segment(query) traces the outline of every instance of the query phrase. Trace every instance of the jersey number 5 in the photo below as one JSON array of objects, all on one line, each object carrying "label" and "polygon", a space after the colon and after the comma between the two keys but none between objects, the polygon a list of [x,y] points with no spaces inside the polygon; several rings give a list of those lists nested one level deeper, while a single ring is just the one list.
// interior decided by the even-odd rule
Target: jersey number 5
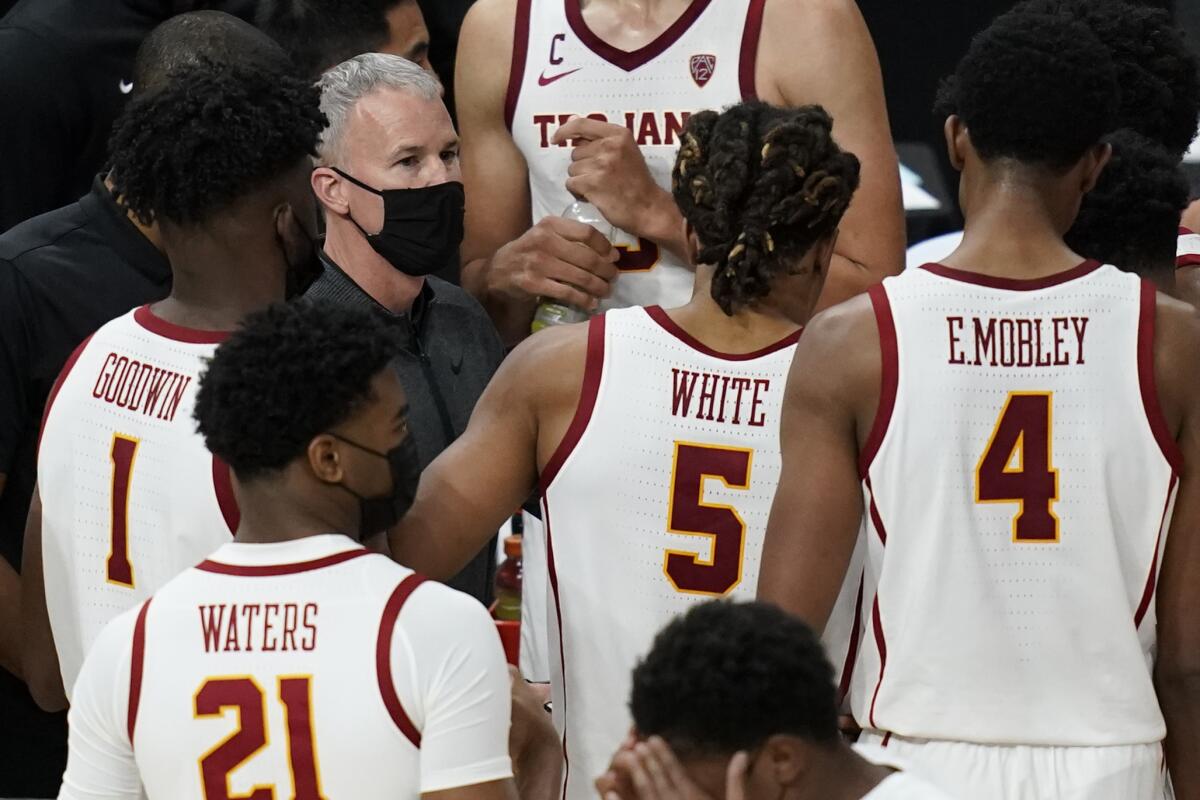
[{"label": "jersey number 5", "polygon": [[668,511],[668,530],[673,533],[707,537],[711,542],[711,559],[705,559],[697,552],[667,550],[664,562],[664,573],[674,588],[681,592],[718,596],[725,595],[741,582],[746,523],[731,505],[703,503],[704,483],[707,478],[720,479],[727,488],[746,490],[749,486],[753,451],[748,449],[676,442],[671,483],[671,498]]},{"label": "jersey number 5", "polygon": [[1052,465],[1052,394],[1043,392],[1010,392],[987,446],[978,462],[975,473],[975,502],[980,503],[1017,503],[1019,507],[1012,524],[1014,542],[1036,543],[1057,542],[1059,538],[1059,521],[1052,511],[1053,503],[1058,500],[1058,472]]},{"label": "jersey number 5", "polygon": [[106,564],[106,574],[108,582],[130,588],[134,586],[133,571],[129,556],[128,533],[128,514],[130,487],[133,466],[140,440],[114,433],[110,454],[112,464],[110,544],[111,548]]},{"label": "jersey number 5", "polygon": [[[265,692],[250,676],[208,678],[193,698],[197,718],[222,716],[229,707],[237,711],[238,728],[201,758],[199,764],[204,800],[275,800],[275,788],[270,785],[256,785],[246,794],[232,795],[228,776],[268,744]],[[321,792],[311,714],[311,676],[279,676],[278,693],[284,708],[287,729],[288,763],[292,778],[292,800],[324,800]]]}]

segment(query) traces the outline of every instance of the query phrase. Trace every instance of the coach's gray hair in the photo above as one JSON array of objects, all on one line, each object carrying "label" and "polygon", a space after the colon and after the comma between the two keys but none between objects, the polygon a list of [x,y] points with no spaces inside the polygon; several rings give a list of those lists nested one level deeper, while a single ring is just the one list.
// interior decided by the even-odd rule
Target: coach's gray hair
[{"label": "coach's gray hair", "polygon": [[353,57],[331,68],[322,75],[318,83],[321,93],[320,107],[330,122],[322,135],[319,147],[319,163],[327,165],[341,159],[340,143],[345,122],[359,100],[382,87],[408,91],[428,101],[440,97],[441,85],[437,78],[414,63],[402,57],[383,53],[365,53]]}]

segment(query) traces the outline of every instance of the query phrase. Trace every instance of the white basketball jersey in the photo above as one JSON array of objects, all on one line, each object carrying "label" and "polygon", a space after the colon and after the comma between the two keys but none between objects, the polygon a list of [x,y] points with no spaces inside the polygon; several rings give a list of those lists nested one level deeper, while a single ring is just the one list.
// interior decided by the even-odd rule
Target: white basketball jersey
[{"label": "white basketball jersey", "polygon": [[862,453],[869,621],[851,691],[854,714],[862,726],[907,737],[992,744],[1094,746],[1156,743],[1166,733],[1150,674],[1155,650],[1155,582],[1173,506],[1181,455],[1160,412],[1153,371],[1156,295],[1151,285],[1111,266],[1088,262],[1053,277],[1023,281],[989,277],[932,264],[906,273],[871,290],[881,341],[884,368],[879,414]]},{"label": "white basketball jersey", "polygon": [[1186,228],[1180,227],[1177,248],[1177,259],[1176,264],[1177,268],[1200,266],[1200,234],[1195,233]]},{"label": "white basketball jersey", "polygon": [[712,351],[689,336],[659,307],[614,310],[589,322],[587,366],[579,406],[569,430],[542,473],[543,518],[551,584],[551,664],[556,724],[565,736],[567,798],[592,797],[592,782],[604,771],[631,723],[628,707],[631,670],[665,624],[695,604],[715,597],[754,598],[763,537],[780,470],[779,411],[798,333],[755,354],[733,355]]},{"label": "white basketball jersey", "polygon": [[[568,144],[554,145],[549,141],[558,127],[574,116],[586,116],[627,127],[633,134],[654,180],[668,192],[682,128],[692,112],[708,109],[718,110],[754,96],[754,73],[764,0],[694,0],[681,17],[654,41],[631,53],[609,46],[586,26],[578,0],[518,0],[511,70],[505,108],[506,121],[528,167],[533,223],[548,215],[560,215],[575,199],[565,188],[572,149]],[[621,275],[604,307],[660,304],[668,307],[685,304],[692,294],[692,269],[653,243],[619,232],[616,243],[621,247]]]},{"label": "white basketball jersey", "polygon": [[211,457],[195,427],[193,411],[198,378],[225,333],[187,329],[167,323],[143,306],[103,325],[68,361],[49,399],[39,450],[38,478],[42,509],[42,547],[47,606],[64,683],[68,696],[88,648],[105,623],[150,595],[158,587],[226,542],[236,527],[237,511],[226,468]]},{"label": "white basketball jersey", "polygon": [[111,775],[139,778],[149,800],[210,800],[217,797],[394,800],[511,777],[508,750],[510,687],[500,642],[486,610],[474,599],[417,575],[339,534],[275,544],[227,544],[106,628],[87,659],[72,706],[70,752],[63,797],[124,797],[123,788],[110,786]]}]

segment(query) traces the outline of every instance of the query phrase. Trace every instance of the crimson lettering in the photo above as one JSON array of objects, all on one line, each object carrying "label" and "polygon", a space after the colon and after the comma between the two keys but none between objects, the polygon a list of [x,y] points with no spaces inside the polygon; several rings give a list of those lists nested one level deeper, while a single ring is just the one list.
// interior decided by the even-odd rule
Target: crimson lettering
[{"label": "crimson lettering", "polygon": [[950,316],[946,318],[948,351],[947,363],[953,365],[1019,368],[1085,365],[1084,346],[1089,318],[1080,316],[1043,318],[971,317],[969,326],[964,317]]}]

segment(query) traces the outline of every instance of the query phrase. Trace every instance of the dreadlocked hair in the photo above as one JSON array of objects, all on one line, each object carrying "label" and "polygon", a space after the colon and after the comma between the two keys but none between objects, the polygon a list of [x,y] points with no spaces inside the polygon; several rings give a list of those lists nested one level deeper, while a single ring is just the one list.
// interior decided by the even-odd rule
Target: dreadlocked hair
[{"label": "dreadlocked hair", "polygon": [[699,239],[698,263],[716,266],[711,289],[713,299],[728,316],[766,296],[775,277],[786,272],[816,244],[836,229],[858,185],[860,165],[856,156],[840,149],[831,137],[832,119],[821,106],[781,108],[757,101],[735,105],[722,112],[702,111],[689,117],[671,179],[674,198]]}]

